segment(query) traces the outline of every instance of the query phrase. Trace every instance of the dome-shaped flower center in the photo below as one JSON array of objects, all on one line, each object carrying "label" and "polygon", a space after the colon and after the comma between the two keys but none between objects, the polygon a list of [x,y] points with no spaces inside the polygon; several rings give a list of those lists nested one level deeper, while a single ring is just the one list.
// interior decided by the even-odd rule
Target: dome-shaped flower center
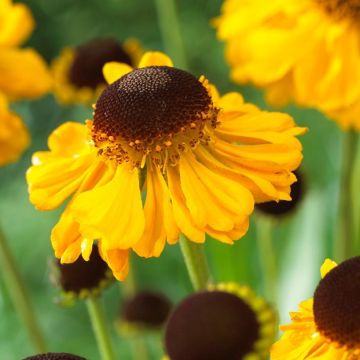
[{"label": "dome-shaped flower center", "polygon": [[131,65],[131,60],[129,56],[122,48],[117,41],[109,38],[104,39],[97,39],[80,46],[75,51],[75,56],[72,64],[69,70],[69,79],[72,84],[78,87],[86,87],[95,88],[100,84],[105,84],[106,82],[102,73],[102,68],[105,63],[112,61],[122,62]]},{"label": "dome-shaped flower center", "polygon": [[164,295],[148,291],[143,291],[126,300],[121,308],[121,319],[129,323],[150,327],[158,327],[164,324],[169,314],[171,307],[171,303]]},{"label": "dome-shaped flower center", "polygon": [[86,360],[85,358],[75,355],[67,353],[42,353],[44,354],[40,354],[28,357],[23,360]]},{"label": "dome-shaped flower center", "polygon": [[360,348],[360,257],[355,257],[344,262],[329,272],[320,282],[314,294],[314,310],[315,322],[320,333],[329,339],[349,348]]},{"label": "dome-shaped flower center", "polygon": [[215,127],[217,120],[217,111],[214,107],[210,96],[204,84],[188,73],[178,69],[165,66],[152,66],[134,70],[107,87],[101,95],[96,104],[92,129],[95,144],[107,158],[114,159],[118,162],[129,161],[138,167],[145,156],[150,155],[156,159],[155,163],[163,164],[165,158],[171,162],[176,162],[180,152],[187,147],[195,147],[201,140],[208,141],[205,126],[208,122],[208,128]]},{"label": "dome-shaped flower center", "polygon": [[360,20],[360,0],[315,0],[326,12],[333,16],[337,19],[347,18],[351,20]]},{"label": "dome-shaped flower center", "polygon": [[76,294],[80,294],[84,290],[92,291],[100,288],[103,283],[111,278],[111,273],[106,263],[102,259],[99,254],[98,248],[94,244],[89,261],[85,261],[81,256],[74,263],[68,264],[60,264],[59,260],[57,260],[58,264],[59,277],[58,282],[64,292],[73,292]]},{"label": "dome-shaped flower center", "polygon": [[243,359],[244,356],[252,351],[255,343],[259,338],[259,326],[254,311],[240,298],[230,293],[219,291],[197,293],[187,298],[175,309],[168,322],[165,337],[165,342],[167,353],[172,360],[197,359],[217,360],[222,359]]}]

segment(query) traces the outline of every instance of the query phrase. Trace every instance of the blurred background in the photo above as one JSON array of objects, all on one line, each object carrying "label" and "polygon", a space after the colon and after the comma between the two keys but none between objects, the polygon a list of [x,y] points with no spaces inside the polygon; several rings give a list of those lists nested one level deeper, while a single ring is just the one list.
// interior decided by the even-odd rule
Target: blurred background
[{"label": "blurred background", "polygon": [[[78,302],[73,308],[65,308],[55,304],[54,300],[59,292],[50,284],[48,262],[53,257],[49,238],[51,229],[56,222],[61,211],[37,212],[29,202],[24,174],[30,163],[31,153],[47,148],[47,138],[53,129],[63,122],[69,120],[82,122],[91,116],[91,109],[84,106],[61,107],[50,94],[39,100],[14,103],[11,108],[22,115],[32,135],[32,144],[19,162],[0,169],[0,221],[25,281],[51,351],[73,353],[92,359],[99,359],[95,341],[84,303]],[[283,110],[292,114],[299,125],[310,127],[310,132],[300,139],[304,146],[304,161],[301,169],[304,175],[306,194],[297,212],[274,223],[273,242],[276,249],[280,281],[278,291],[278,309],[283,323],[288,321],[287,312],[296,309],[298,302],[311,296],[319,277],[319,268],[325,257],[331,256],[331,242],[334,236],[333,226],[337,208],[337,192],[340,172],[341,132],[334,123],[315,111],[295,108],[291,106]],[[148,50],[164,50],[154,1],[148,0],[22,0],[30,7],[37,22],[37,27],[29,41],[24,45],[34,47],[49,61],[58,55],[63,47],[77,45],[100,36],[111,36],[121,41],[131,37],[138,38]],[[190,71],[196,76],[203,74],[222,91],[240,91],[247,101],[255,103],[263,108],[269,108],[264,102],[261,92],[251,87],[240,87],[231,83],[228,77],[229,71],[223,56],[223,45],[217,41],[214,30],[209,21],[219,14],[222,0],[181,0],[176,3]],[[248,234],[234,245],[228,246],[210,239],[205,246],[215,281],[236,281],[250,286],[264,296],[264,285],[256,237],[256,213]],[[139,289],[152,289],[165,293],[175,304],[191,292],[192,288],[186,272],[178,246],[168,246],[160,258],[146,260],[135,257],[132,270]],[[14,311],[0,275],[0,358],[6,360],[17,360],[35,353],[26,333]],[[118,314],[122,296],[121,284],[115,283],[103,294],[108,317],[113,322]],[[160,340],[161,335],[149,334],[146,339],[152,359],[158,359],[162,353]],[[114,342],[122,359],[132,359],[131,347],[126,339],[117,337],[113,330]]]}]

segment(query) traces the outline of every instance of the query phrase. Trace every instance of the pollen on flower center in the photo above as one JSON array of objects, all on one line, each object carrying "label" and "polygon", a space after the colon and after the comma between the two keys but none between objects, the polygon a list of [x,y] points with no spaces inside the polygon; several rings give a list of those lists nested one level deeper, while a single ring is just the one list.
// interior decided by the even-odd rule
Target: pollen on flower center
[{"label": "pollen on flower center", "polygon": [[102,67],[107,62],[114,61],[123,62],[131,65],[131,60],[129,56],[115,40],[110,38],[105,38],[103,39],[96,39],[78,47],[75,51],[75,56],[69,71],[69,79],[72,84],[78,87],[85,87],[96,88],[97,85],[106,83],[102,73]]},{"label": "pollen on flower center", "polygon": [[354,20],[360,20],[360,0],[314,0],[328,13],[334,16],[338,19],[348,18]]},{"label": "pollen on flower center", "polygon": [[92,129],[95,145],[100,148],[102,154],[119,162],[131,161],[135,166],[139,166],[145,156],[151,155],[157,164],[163,165],[165,161],[175,162],[180,153],[188,146],[193,148],[200,141],[208,141],[205,126],[207,122],[210,127],[215,127],[217,120],[217,111],[214,107],[206,86],[192,75],[182,70],[165,66],[152,66],[134,70],[107,87],[102,94],[96,104]]},{"label": "pollen on flower center", "polygon": [[355,257],[344,262],[329,272],[320,282],[314,294],[314,310],[315,322],[319,331],[327,338],[349,348],[358,348],[360,345],[360,257]]}]

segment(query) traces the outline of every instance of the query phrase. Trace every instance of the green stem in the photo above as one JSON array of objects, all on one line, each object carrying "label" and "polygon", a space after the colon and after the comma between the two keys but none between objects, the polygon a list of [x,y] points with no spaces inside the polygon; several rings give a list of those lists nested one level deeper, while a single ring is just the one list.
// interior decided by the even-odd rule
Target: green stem
[{"label": "green stem", "polygon": [[275,251],[274,250],[272,234],[273,230],[273,224],[272,219],[268,218],[264,216],[258,216],[257,221],[256,233],[257,235],[258,252],[262,270],[265,287],[265,293],[267,298],[272,302],[276,303],[277,298],[277,267]]},{"label": "green stem", "polygon": [[357,140],[357,132],[351,130],[344,132],[342,160],[342,175],[340,187],[339,209],[337,229],[338,231],[335,241],[335,257],[337,261],[342,261],[350,257],[353,252],[353,247],[356,242],[355,235],[353,209],[352,195],[351,191],[352,187],[352,178],[356,156]]},{"label": "green stem", "polygon": [[110,335],[107,325],[102,305],[99,298],[91,297],[86,302],[89,314],[92,324],[101,357],[102,360],[115,360],[114,354],[111,342]]},{"label": "green stem", "polygon": [[193,242],[187,239],[186,236],[182,234],[180,237],[180,246],[185,262],[190,279],[195,290],[201,290],[206,288],[210,281],[211,277],[204,250],[202,245]]},{"label": "green stem", "polygon": [[132,348],[134,356],[134,359],[139,360],[147,360],[149,359],[147,351],[146,343],[144,337],[140,335],[141,336],[135,336],[132,340]]},{"label": "green stem", "polygon": [[46,352],[46,345],[32,307],[29,296],[25,287],[24,282],[19,272],[14,259],[8,246],[4,234],[0,228],[0,262],[5,283],[10,296],[11,296],[13,304],[19,316],[22,320],[27,330],[35,349],[40,353]]},{"label": "green stem", "polygon": [[176,9],[175,0],[155,0],[158,15],[159,23],[164,45],[166,52],[170,55],[177,67],[179,67],[183,69],[187,69],[187,65],[184,47],[181,34],[179,22]]}]

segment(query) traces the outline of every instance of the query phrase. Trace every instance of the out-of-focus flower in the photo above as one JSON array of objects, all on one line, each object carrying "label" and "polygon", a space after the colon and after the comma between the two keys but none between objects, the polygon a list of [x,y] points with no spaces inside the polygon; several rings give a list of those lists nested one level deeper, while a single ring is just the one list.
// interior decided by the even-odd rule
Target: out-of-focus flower
[{"label": "out-of-focus flower", "polygon": [[23,49],[18,48],[22,42],[26,40],[34,28],[34,21],[30,11],[24,4],[17,3],[13,4],[11,0],[0,0],[0,91],[11,99],[24,98],[34,98],[42,95],[49,91],[52,83],[50,74],[47,65],[40,55],[34,50],[29,48]]},{"label": "out-of-focus flower", "polygon": [[327,258],[321,268],[321,274],[322,278],[312,298],[301,303],[299,311],[290,313],[292,324],[280,326],[285,333],[279,341],[272,346],[271,355],[271,360],[299,360],[312,359],[327,360],[344,359],[355,360],[360,358],[360,281],[360,257],[354,257],[338,265]]},{"label": "out-of-focus flower", "polygon": [[67,353],[42,353],[44,354],[40,354],[28,357],[22,360],[86,360],[85,358],[75,355]]},{"label": "out-of-focus flower", "polygon": [[168,358],[172,360],[191,359],[205,359],[209,360],[228,359],[250,360],[255,359],[263,360],[268,358],[270,346],[275,339],[277,319],[276,315],[266,301],[256,295],[247,287],[232,283],[225,283],[215,286],[210,290],[191,295],[180,303],[171,314],[165,330],[165,346]]},{"label": "out-of-focus flower", "polygon": [[117,322],[117,327],[120,334],[135,334],[140,333],[145,330],[159,330],[165,323],[168,318],[171,308],[171,302],[165,295],[152,291],[147,291],[143,290],[130,297],[125,299],[120,308],[120,316]]},{"label": "out-of-focus flower", "polygon": [[360,78],[360,30],[358,25],[360,18],[360,2],[356,0],[276,0],[272,1],[262,0],[226,0],[223,5],[221,16],[214,21],[218,29],[218,37],[226,42],[226,58],[231,66],[231,78],[238,83],[251,82],[266,89],[267,98],[271,104],[282,105],[291,100],[301,105],[317,108],[335,119],[345,128],[354,127],[360,130],[360,89],[358,85]]},{"label": "out-of-focus flower", "polygon": [[60,56],[53,61],[52,70],[54,81],[54,93],[59,102],[66,104],[79,103],[90,104],[96,100],[106,86],[106,82],[103,76],[102,69],[106,62],[115,61],[125,63],[131,66],[137,64],[143,52],[141,45],[136,39],[129,39],[122,44],[117,40],[110,38],[99,38],[88,42],[75,48],[66,48],[61,52]]},{"label": "out-of-focus flower", "polygon": [[290,193],[291,197],[291,201],[283,201],[275,202],[277,201],[272,201],[261,203],[256,205],[256,209],[263,214],[271,217],[275,219],[279,219],[291,214],[296,210],[303,199],[304,195],[304,183],[303,174],[297,170],[294,173],[297,179],[298,180],[291,185],[291,191]]},{"label": "out-of-focus flower", "polygon": [[60,301],[63,304],[70,304],[77,299],[82,299],[99,295],[104,288],[109,285],[109,284],[113,278],[111,271],[100,256],[97,245],[94,245],[88,261],[86,261],[80,256],[74,263],[68,264],[61,264],[57,258],[56,263],[51,266],[52,271],[51,276],[54,284],[60,288],[62,295]]},{"label": "out-of-focus flower", "polygon": [[[132,249],[142,257],[160,256],[166,242],[176,243],[180,231],[195,243],[204,243],[206,233],[225,243],[231,244],[247,232],[249,219],[255,201],[289,199],[290,186],[296,179],[292,172],[302,161],[302,147],[296,136],[304,133],[306,129],[297,127],[291,117],[285,114],[261,111],[253,105],[246,104],[239,94],[231,93],[221,97],[202,75],[199,80],[189,73],[172,67],[172,61],[162,53],[146,53],[135,70],[126,64],[110,63],[105,66],[105,76],[110,83],[96,103],[93,121],[88,120],[86,126],[71,122],[63,124],[49,138],[49,151],[34,153],[32,166],[27,174],[31,202],[39,209],[46,210],[53,209],[72,196],[60,220],[52,232],[52,244],[62,263],[74,262],[80,254],[88,259],[94,239],[98,239],[101,254],[118,279],[124,279],[128,269],[128,250]],[[143,205],[141,192],[147,189]]]},{"label": "out-of-focus flower", "polygon": [[3,166],[9,163],[16,161],[27,147],[29,145],[30,139],[28,131],[21,118],[16,114],[10,111],[8,106],[8,102],[5,96],[0,93],[0,166]]}]

